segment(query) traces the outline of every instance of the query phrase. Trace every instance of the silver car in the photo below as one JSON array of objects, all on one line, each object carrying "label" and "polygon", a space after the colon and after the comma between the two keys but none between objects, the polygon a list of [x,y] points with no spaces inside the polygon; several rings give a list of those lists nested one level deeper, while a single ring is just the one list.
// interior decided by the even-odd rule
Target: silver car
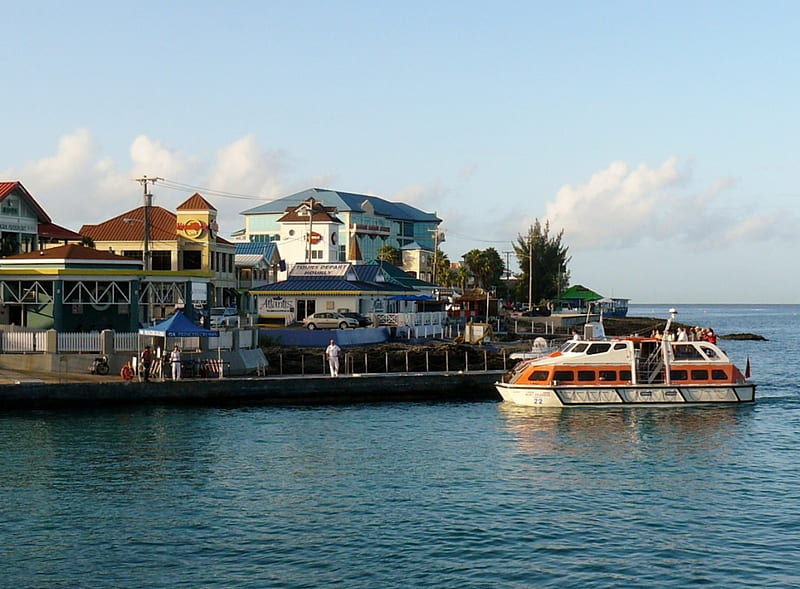
[{"label": "silver car", "polygon": [[343,315],[336,312],[319,312],[310,315],[303,319],[303,323],[304,327],[311,330],[320,328],[325,329],[336,329],[357,328],[359,325],[357,320]]}]

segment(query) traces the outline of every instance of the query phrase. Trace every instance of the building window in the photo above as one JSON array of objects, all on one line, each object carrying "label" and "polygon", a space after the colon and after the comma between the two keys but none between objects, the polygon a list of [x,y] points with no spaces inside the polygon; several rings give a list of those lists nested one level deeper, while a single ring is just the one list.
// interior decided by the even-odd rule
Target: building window
[{"label": "building window", "polygon": [[157,270],[168,271],[172,270],[171,263],[171,251],[153,251],[151,254],[151,264],[153,270]]},{"label": "building window", "polygon": [[311,256],[312,260],[322,260],[323,258],[323,251],[321,250],[312,250],[311,252]]},{"label": "building window", "polygon": [[134,259],[141,260],[143,259],[143,254],[142,250],[123,250],[122,256]]},{"label": "building window", "polygon": [[183,270],[198,270],[202,269],[202,252],[195,250],[184,250],[183,253]]}]

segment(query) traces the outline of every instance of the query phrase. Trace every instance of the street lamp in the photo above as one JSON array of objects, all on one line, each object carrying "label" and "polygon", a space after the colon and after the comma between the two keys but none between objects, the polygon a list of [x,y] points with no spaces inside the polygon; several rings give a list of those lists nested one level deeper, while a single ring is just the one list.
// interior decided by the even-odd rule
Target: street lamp
[{"label": "street lamp", "polygon": [[142,219],[132,218],[127,217],[123,218],[123,222],[130,224],[133,223],[143,223],[145,227],[144,226],[143,249],[143,267],[144,271],[149,270],[149,235],[148,237],[149,229],[149,224],[145,221],[140,220]]}]

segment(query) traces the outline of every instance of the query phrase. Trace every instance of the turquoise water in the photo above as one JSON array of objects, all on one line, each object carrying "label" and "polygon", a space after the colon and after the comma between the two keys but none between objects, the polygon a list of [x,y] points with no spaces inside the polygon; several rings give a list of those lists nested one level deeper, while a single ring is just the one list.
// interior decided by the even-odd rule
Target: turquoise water
[{"label": "turquoise water", "polygon": [[[679,321],[714,327],[718,333],[755,332],[770,338],[768,342],[721,342],[741,367],[749,356],[759,388],[756,405],[685,408],[578,408],[545,411],[492,402],[457,404],[395,404],[308,408],[121,408],[91,411],[43,411],[0,414],[0,585],[4,587],[242,587],[787,587],[800,585],[800,517],[798,356],[793,345],[799,325],[800,306],[699,306],[679,309]],[[666,307],[633,307],[632,315],[665,316]]]}]

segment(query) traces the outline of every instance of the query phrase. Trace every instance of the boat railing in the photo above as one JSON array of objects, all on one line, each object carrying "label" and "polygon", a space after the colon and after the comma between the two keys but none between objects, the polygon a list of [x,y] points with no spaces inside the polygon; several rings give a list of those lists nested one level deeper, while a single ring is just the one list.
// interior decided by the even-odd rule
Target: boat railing
[{"label": "boat railing", "polygon": [[644,382],[651,384],[663,380],[663,360],[660,345],[652,350],[646,358],[639,358],[637,364],[637,381],[641,383]]}]

